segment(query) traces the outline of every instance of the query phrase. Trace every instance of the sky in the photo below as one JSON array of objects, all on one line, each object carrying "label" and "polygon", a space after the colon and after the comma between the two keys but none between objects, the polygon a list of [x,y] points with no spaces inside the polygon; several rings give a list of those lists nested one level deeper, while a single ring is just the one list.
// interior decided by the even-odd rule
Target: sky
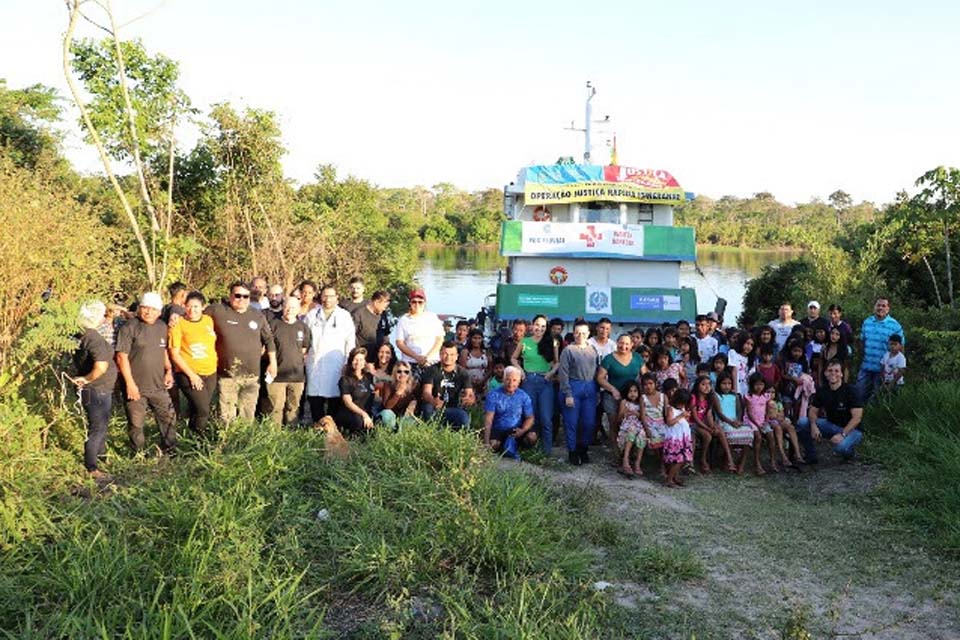
[{"label": "sky", "polygon": [[[842,188],[858,201],[889,202],[925,171],[939,165],[960,166],[960,37],[960,3],[948,2],[661,2],[609,0],[605,2],[337,2],[218,0],[112,0],[119,23],[137,18],[120,30],[122,39],[141,38],[150,53],[160,52],[180,63],[182,88],[204,114],[218,101],[275,111],[283,130],[285,175],[300,183],[311,180],[318,164],[334,164],[341,175],[353,175],[383,187],[429,186],[446,181],[464,189],[501,188],[526,164],[553,163],[559,156],[583,157],[583,135],[564,128],[583,126],[587,80],[595,86],[594,119],[610,115],[611,125],[595,125],[593,161],[609,160],[608,140],[616,133],[620,165],[669,170],[687,190],[715,198],[769,191],[784,203],[805,202]],[[59,53],[68,15],[61,0],[0,0],[0,75],[11,89],[43,82],[68,96]],[[70,112],[66,153],[80,170],[98,171],[97,157],[76,135],[76,112]],[[84,24],[77,35],[99,37],[103,34]],[[180,134],[188,146],[196,134],[189,129]]]}]

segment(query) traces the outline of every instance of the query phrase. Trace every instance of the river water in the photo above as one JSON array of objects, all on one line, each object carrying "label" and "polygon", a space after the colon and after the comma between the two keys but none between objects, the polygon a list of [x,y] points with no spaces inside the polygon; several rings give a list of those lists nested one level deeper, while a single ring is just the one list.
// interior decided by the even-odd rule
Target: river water
[{"label": "river water", "polygon": [[[428,307],[435,312],[471,317],[477,313],[486,295],[494,293],[501,271],[505,275],[506,261],[495,248],[447,247],[424,247],[420,253],[421,266],[415,278],[428,294]],[[734,323],[742,310],[742,301],[747,280],[757,276],[765,266],[782,262],[798,256],[797,251],[767,251],[747,249],[715,248],[697,247],[698,264],[703,275],[698,274],[693,263],[683,263],[681,270],[681,286],[696,288],[699,312],[704,313],[714,310],[718,296],[727,300],[725,316],[726,323]]]}]

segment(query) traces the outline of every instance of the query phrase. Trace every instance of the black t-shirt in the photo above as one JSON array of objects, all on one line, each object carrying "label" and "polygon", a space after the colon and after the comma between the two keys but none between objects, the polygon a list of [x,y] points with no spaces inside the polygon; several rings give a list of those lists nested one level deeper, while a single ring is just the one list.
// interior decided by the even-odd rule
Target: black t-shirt
[{"label": "black t-shirt", "polygon": [[184,318],[186,314],[185,308],[181,305],[169,303],[162,309],[160,318],[163,322],[168,323],[171,315],[176,314]]},{"label": "black t-shirt", "polygon": [[374,390],[374,383],[372,375],[365,371],[360,379],[352,375],[345,375],[340,378],[338,385],[341,396],[349,395],[356,406],[369,413],[372,407]]},{"label": "black t-shirt", "polygon": [[[818,417],[825,417],[834,424],[842,428],[851,420],[851,409],[862,408],[863,404],[855,387],[843,382],[836,390],[832,390],[828,385],[824,385],[811,397],[810,404],[818,409]],[[863,430],[862,422],[857,428]]]},{"label": "black t-shirt", "polygon": [[272,335],[265,317],[261,311],[251,306],[242,314],[225,304],[211,304],[203,312],[212,317],[217,336],[218,374],[225,377],[258,376],[260,372],[261,346],[269,352],[275,351]]},{"label": "black t-shirt", "polygon": [[339,306],[343,308],[352,315],[356,310],[360,308],[365,306],[368,302],[368,300],[363,300],[359,302],[354,302],[349,300],[345,300],[340,302]]},{"label": "black t-shirt", "polygon": [[379,341],[380,314],[370,311],[365,303],[351,312],[352,317],[356,328],[356,344],[359,346],[364,346],[368,352],[367,357],[369,361],[373,361]]},{"label": "black t-shirt", "polygon": [[109,364],[105,372],[86,387],[102,392],[111,392],[115,385],[118,371],[114,359],[114,349],[96,329],[86,329],[79,339],[78,347],[74,354],[73,360],[78,375],[85,376],[91,372],[96,361],[105,361]]},{"label": "black t-shirt", "polygon": [[267,319],[268,323],[272,326],[273,320],[282,320],[283,313],[282,308],[276,311],[275,311],[268,306],[261,311]]},{"label": "black t-shirt", "polygon": [[281,320],[273,320],[270,324],[276,349],[277,365],[277,374],[275,378],[276,382],[304,382],[305,378],[303,348],[309,350],[311,343],[311,332],[302,321],[297,320],[292,323],[288,323]]},{"label": "black t-shirt", "polygon": [[448,408],[456,408],[460,406],[460,396],[462,391],[467,388],[471,388],[471,383],[467,372],[457,365],[453,371],[445,372],[439,363],[426,369],[421,381],[422,384],[432,384],[432,394],[434,398],[440,398]]},{"label": "black t-shirt", "polygon": [[133,318],[121,327],[117,335],[115,351],[128,354],[133,379],[141,393],[146,393],[164,390],[165,367],[167,344],[167,325],[160,319],[149,325],[138,318]]}]

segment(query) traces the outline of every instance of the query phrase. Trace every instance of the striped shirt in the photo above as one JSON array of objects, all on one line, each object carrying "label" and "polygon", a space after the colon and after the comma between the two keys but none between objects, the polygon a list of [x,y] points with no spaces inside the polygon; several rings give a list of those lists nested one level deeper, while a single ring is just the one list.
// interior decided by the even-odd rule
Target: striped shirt
[{"label": "striped shirt", "polygon": [[870,372],[881,372],[883,368],[881,362],[887,350],[889,336],[894,335],[899,335],[905,339],[901,325],[893,317],[888,315],[883,320],[879,320],[873,315],[864,320],[861,330],[861,339],[864,345],[864,354],[861,369]]}]

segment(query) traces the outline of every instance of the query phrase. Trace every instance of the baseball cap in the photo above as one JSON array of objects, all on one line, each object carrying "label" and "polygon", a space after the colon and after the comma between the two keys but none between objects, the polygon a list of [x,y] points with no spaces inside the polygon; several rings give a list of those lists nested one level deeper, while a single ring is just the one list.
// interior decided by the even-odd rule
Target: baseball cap
[{"label": "baseball cap", "polygon": [[412,300],[418,298],[423,299],[425,302],[426,298],[425,291],[421,288],[418,288],[411,290],[407,299]]},{"label": "baseball cap", "polygon": [[808,303],[808,308],[813,307],[820,309],[821,307],[820,303],[818,301],[814,300]]},{"label": "baseball cap", "polygon": [[717,313],[715,312],[709,312],[707,315],[707,319],[710,320],[714,321],[719,322],[719,317]]},{"label": "baseball cap", "polygon": [[140,299],[140,306],[154,308],[160,310],[163,308],[163,303],[160,294],[156,292],[145,292]]}]

